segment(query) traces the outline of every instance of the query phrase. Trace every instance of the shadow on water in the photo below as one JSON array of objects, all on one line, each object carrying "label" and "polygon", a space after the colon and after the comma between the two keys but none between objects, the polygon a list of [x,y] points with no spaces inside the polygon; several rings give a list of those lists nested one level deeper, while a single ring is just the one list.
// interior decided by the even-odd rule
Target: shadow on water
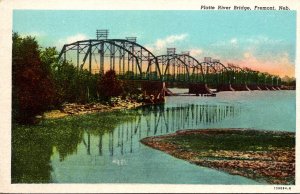
[{"label": "shadow on water", "polygon": [[[107,134],[99,134],[99,155],[102,156],[104,151],[109,152],[109,155],[131,153],[140,146],[139,140],[146,137],[172,133],[178,130],[187,129],[204,128],[208,126],[222,121],[226,119],[232,119],[241,112],[241,108],[238,106],[210,105],[180,105],[176,107],[169,107],[165,108],[163,105],[157,106],[148,106],[136,110],[138,116],[132,121],[127,121],[118,126]],[[90,136],[87,130],[86,134],[83,138],[85,142],[90,142]],[[108,139],[107,145],[108,149],[104,150],[103,139]],[[87,154],[90,154],[90,145],[84,144],[87,150]]]},{"label": "shadow on water", "polygon": [[[79,145],[84,147],[87,155],[110,156],[130,154],[141,147],[139,140],[145,137],[165,134],[174,132],[181,129],[205,128],[212,124],[221,122],[227,119],[231,119],[240,114],[241,108],[236,105],[212,105],[182,104],[175,107],[155,106],[148,106],[130,111],[124,111],[108,113],[100,113],[59,119],[47,120],[36,126],[13,126],[12,135],[12,183],[42,183],[53,182],[51,175],[52,168],[51,159],[54,155],[59,155],[59,161],[61,162],[71,155],[77,155]],[[95,146],[97,149],[90,149]]]}]

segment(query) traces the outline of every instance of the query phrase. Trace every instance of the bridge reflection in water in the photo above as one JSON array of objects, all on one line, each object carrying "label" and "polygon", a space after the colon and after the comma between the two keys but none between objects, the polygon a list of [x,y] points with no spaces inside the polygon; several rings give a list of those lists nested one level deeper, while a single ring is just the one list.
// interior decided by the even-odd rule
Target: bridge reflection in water
[{"label": "bridge reflection in water", "polygon": [[[152,106],[146,107],[136,110],[138,113],[134,120],[123,123],[110,132],[109,132],[95,136],[91,134],[87,129],[83,137],[83,143],[87,151],[87,155],[112,156],[129,154],[139,149],[140,145],[139,140],[145,137],[167,134],[183,129],[195,129],[208,128],[214,124],[228,119],[232,119],[240,114],[241,110],[240,106],[226,105],[201,105],[190,104],[186,105],[180,105],[176,107]],[[96,153],[91,153],[91,145],[93,148],[92,150]],[[92,145],[97,142],[98,145]]]}]

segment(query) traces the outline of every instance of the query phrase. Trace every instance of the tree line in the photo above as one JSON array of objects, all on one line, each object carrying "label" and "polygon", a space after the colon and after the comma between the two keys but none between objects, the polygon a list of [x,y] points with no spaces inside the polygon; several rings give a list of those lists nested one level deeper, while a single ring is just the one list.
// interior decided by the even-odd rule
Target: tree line
[{"label": "tree line", "polygon": [[35,121],[35,116],[41,114],[45,111],[60,107],[63,103],[68,102],[86,103],[93,101],[108,101],[113,97],[123,95],[129,95],[137,92],[132,84],[128,84],[119,80],[114,71],[107,71],[104,75],[92,74],[87,70],[79,70],[73,65],[71,61],[58,61],[58,52],[55,47],[41,48],[36,39],[30,36],[22,37],[17,33],[13,33],[12,50],[12,121],[19,123],[31,123]]}]

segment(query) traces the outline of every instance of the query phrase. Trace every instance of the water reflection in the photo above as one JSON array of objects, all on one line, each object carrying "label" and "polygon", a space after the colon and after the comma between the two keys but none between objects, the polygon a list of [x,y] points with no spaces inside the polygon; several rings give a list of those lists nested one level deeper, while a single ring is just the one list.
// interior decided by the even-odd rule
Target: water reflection
[{"label": "water reflection", "polygon": [[[139,140],[145,137],[165,134],[174,132],[181,129],[207,128],[211,125],[227,119],[231,119],[240,114],[241,110],[240,106],[234,105],[201,105],[190,104],[186,105],[179,105],[175,107],[153,106],[149,106],[136,110],[137,114],[136,118],[122,123],[113,130],[104,134],[100,134],[96,136],[98,139],[98,156],[107,155],[123,155],[129,153],[133,153],[140,145]],[[86,130],[83,139],[83,143],[87,151],[87,155],[91,155],[90,143],[91,143],[89,130]]]},{"label": "water reflection", "polygon": [[58,161],[63,162],[68,157],[76,155],[78,151],[78,145],[86,145],[87,154],[91,155],[91,142],[92,136],[99,136],[109,131],[113,131],[118,125],[127,120],[134,120],[137,113],[125,113],[120,111],[118,112],[93,114],[71,117],[67,117],[60,119],[46,120],[34,126],[18,125],[13,125],[12,130],[12,156],[11,161],[12,183],[43,183],[52,182],[51,177],[52,164],[51,163],[51,157],[58,155]]},{"label": "water reflection", "polygon": [[224,127],[238,127],[273,130],[284,129],[295,132],[295,92],[291,93],[284,91],[273,93],[265,92],[238,93],[233,94],[224,92],[215,98],[205,98],[182,97],[170,98],[166,106],[155,106],[145,107],[132,111],[122,111],[107,113],[91,114],[44,121],[36,126],[12,126],[12,154],[11,171],[12,183],[70,182],[87,183],[192,183],[224,184],[231,180],[230,184],[251,184],[247,181],[243,182],[241,178],[227,175],[222,178],[220,173],[214,173],[201,168],[193,168],[192,166],[146,147],[139,143],[140,139],[149,136],[172,133],[178,130],[187,129],[215,128]]},{"label": "water reflection", "polygon": [[241,110],[239,106],[225,105],[191,105],[187,104],[174,107],[156,106],[150,106],[131,111],[107,113],[102,113],[91,115],[85,115],[77,117],[67,117],[62,119],[45,121],[37,126],[14,126],[12,136],[12,183],[28,183],[51,182],[55,181],[51,172],[53,168],[53,162],[54,158],[60,164],[64,163],[67,158],[71,158],[78,157],[77,162],[81,163],[86,154],[90,160],[89,166],[98,163],[104,165],[108,156],[113,161],[113,157],[131,154],[140,148],[139,140],[148,136],[159,135],[173,132],[180,129],[205,128],[211,125],[234,117],[239,114]]}]

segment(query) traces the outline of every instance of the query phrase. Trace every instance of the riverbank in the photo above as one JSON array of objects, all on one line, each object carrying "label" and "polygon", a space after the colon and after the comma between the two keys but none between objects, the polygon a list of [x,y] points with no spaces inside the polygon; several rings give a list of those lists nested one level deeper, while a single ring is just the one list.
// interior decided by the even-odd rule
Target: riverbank
[{"label": "riverbank", "polygon": [[71,103],[67,103],[63,104],[60,110],[52,110],[44,113],[42,117],[46,119],[57,118],[59,118],[71,115],[79,115],[91,113],[102,112],[110,112],[116,110],[131,109],[140,107],[144,105],[145,104],[141,102],[137,102],[133,100],[124,100],[118,99],[114,103],[108,104],[110,103],[89,103],[85,104]]},{"label": "riverbank", "polygon": [[177,131],[176,133],[153,137],[148,137],[141,140],[142,143],[155,149],[160,150],[177,158],[185,160],[197,165],[224,171],[230,174],[242,176],[253,179],[261,183],[278,184],[295,184],[295,133],[289,132],[284,132],[244,129],[206,129],[202,130],[191,130]]}]

